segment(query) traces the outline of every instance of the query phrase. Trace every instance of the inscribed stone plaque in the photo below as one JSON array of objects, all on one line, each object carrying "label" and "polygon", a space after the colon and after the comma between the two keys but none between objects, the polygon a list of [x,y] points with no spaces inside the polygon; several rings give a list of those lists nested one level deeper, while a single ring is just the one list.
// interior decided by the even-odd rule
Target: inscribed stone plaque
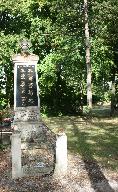
[{"label": "inscribed stone plaque", "polygon": [[35,65],[18,65],[17,68],[17,74],[16,91],[16,107],[21,107],[34,106],[38,106],[38,100],[37,91],[36,78]]}]

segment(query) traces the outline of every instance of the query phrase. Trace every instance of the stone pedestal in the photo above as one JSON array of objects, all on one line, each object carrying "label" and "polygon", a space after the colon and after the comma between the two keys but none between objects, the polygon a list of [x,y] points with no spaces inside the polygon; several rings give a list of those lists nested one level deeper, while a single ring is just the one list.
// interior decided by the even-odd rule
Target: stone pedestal
[{"label": "stone pedestal", "polygon": [[21,136],[19,132],[15,132],[17,133],[13,133],[11,139],[12,143],[11,141],[12,145],[11,146],[12,158],[12,178],[15,179],[21,177],[22,175],[21,159]]},{"label": "stone pedestal", "polygon": [[17,107],[15,111],[15,115],[13,124],[14,128],[14,131],[20,131],[22,140],[26,140],[38,134],[38,135],[43,132],[42,128],[42,124],[40,119],[39,108],[34,106],[31,106],[27,107]]},{"label": "stone pedestal", "polygon": [[29,122],[25,121],[27,122],[14,122],[14,131],[20,131],[21,135],[21,139],[24,141],[26,141],[28,139],[35,137],[37,134],[38,136],[42,133],[43,129],[42,131],[43,128],[41,122],[35,122],[33,121]]},{"label": "stone pedestal", "polygon": [[67,170],[67,137],[65,133],[62,133],[57,135],[56,146],[56,162],[55,171],[55,175],[62,175],[66,174]]}]

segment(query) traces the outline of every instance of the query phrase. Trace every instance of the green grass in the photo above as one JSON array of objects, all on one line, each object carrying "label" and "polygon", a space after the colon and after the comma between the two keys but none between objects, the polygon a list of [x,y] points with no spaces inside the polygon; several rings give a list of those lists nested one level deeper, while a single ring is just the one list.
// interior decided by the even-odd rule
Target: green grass
[{"label": "green grass", "polygon": [[[77,153],[85,160],[95,160],[103,167],[111,169],[111,170],[118,169],[118,117],[112,118],[105,115],[105,110],[104,113],[102,108],[102,114],[103,112],[104,116],[101,117],[100,108],[98,114],[98,118],[96,114],[92,119],[92,120],[86,123],[87,122],[82,121],[82,118],[78,116],[66,116],[58,117],[44,118],[43,121],[47,124],[49,128],[55,132],[55,133],[59,131],[59,129],[64,129],[68,137],[68,150],[72,151],[73,153]],[[107,113],[108,115],[108,111],[107,109]],[[95,109],[94,112],[95,114]]]}]

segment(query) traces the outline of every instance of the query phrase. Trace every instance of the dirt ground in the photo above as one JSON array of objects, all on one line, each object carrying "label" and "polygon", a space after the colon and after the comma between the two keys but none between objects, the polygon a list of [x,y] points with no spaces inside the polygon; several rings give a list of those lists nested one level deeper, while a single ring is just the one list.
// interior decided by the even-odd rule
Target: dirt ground
[{"label": "dirt ground", "polygon": [[68,170],[66,176],[62,175],[58,176],[54,174],[40,176],[38,177],[26,177],[15,180],[14,181],[11,177],[11,156],[10,149],[7,149],[3,151],[0,151],[0,192],[118,192],[118,173],[115,171],[107,170],[103,167],[101,167],[95,162],[88,160],[83,159],[78,155],[68,152]]}]

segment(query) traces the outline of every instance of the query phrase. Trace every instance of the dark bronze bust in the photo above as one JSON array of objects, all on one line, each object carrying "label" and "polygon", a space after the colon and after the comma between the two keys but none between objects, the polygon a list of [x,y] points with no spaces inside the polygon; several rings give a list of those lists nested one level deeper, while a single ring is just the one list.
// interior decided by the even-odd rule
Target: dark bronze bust
[{"label": "dark bronze bust", "polygon": [[29,53],[29,49],[31,45],[29,44],[31,43],[26,40],[22,40],[20,43],[21,53],[21,55],[26,56],[27,56],[31,53]]}]

